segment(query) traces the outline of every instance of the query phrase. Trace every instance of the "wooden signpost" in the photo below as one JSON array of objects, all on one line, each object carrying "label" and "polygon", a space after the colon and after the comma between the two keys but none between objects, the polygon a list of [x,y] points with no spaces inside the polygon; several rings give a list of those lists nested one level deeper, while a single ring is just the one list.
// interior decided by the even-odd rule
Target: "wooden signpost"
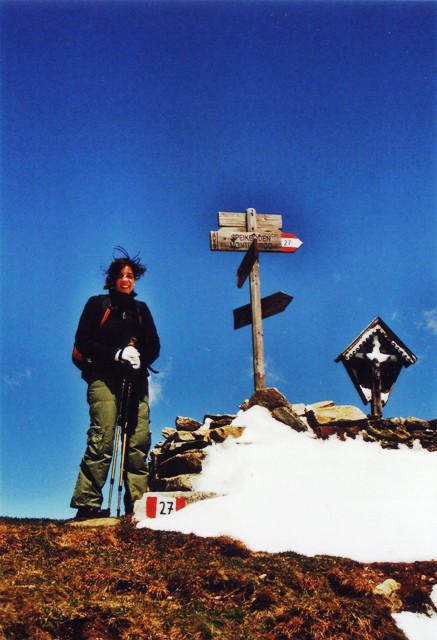
[{"label": "wooden signpost", "polygon": [[[257,242],[259,251],[294,253],[303,243],[293,234],[281,231],[282,223],[282,215],[255,215],[253,229],[247,229],[247,221],[245,226],[238,226],[244,224],[242,216],[246,214],[232,213],[219,213],[219,224],[223,225],[219,230],[210,232],[210,240],[211,250],[228,251],[247,251],[255,238]],[[235,216],[234,220],[231,216]]]},{"label": "wooden signpost", "polygon": [[210,245],[212,251],[247,251],[237,271],[237,286],[241,289],[248,276],[250,281],[250,304],[234,310],[234,328],[237,329],[252,323],[252,335],[255,390],[265,388],[265,372],[262,319],[276,314],[284,310],[292,300],[292,296],[279,292],[261,300],[260,286],[259,251],[293,253],[303,244],[294,234],[282,232],[282,216],[277,214],[257,214],[254,208],[250,208],[244,213],[218,212],[220,230],[210,232]]}]

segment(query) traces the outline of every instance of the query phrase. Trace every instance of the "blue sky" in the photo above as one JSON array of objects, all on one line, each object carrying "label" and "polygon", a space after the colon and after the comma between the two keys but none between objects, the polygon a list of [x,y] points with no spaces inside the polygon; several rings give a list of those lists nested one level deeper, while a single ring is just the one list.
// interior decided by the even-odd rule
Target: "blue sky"
[{"label": "blue sky", "polygon": [[248,284],[238,290],[235,276],[243,254],[209,251],[209,231],[218,229],[217,212],[255,209],[261,213],[282,213],[284,231],[294,233],[305,243],[295,254],[261,253],[261,295],[284,291],[295,298],[284,313],[263,321],[268,386],[276,386],[292,403],[325,400],[364,407],[342,365],[333,360],[378,314],[418,357],[418,363],[401,372],[383,415],[437,418],[436,351],[437,336],[436,265],[436,78],[437,8],[434,2],[161,2],[1,2],[1,215],[2,356],[1,515],[68,517],[73,514],[68,505],[85,443],[88,418],[84,383],[69,359],[78,319],[88,297],[102,292],[103,274],[116,244],[141,255],[149,270],[136,289],[152,310],[162,342],[162,354],[156,364],[161,373],[153,380],[152,433],[156,443],[164,426],[173,426],[177,414],[202,419],[206,413],[233,413],[253,391],[251,328],[234,331],[232,310],[249,302]]}]

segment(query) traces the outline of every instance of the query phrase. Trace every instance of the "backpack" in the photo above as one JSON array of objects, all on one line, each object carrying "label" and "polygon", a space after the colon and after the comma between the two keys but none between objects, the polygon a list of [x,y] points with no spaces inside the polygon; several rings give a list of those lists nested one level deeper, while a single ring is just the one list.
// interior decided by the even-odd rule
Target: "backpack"
[{"label": "backpack", "polygon": [[[84,356],[77,348],[74,343],[72,354],[72,362],[79,370],[83,371],[86,367],[92,363],[91,359]],[[111,311],[110,300],[109,296],[105,296],[101,295],[103,296],[98,296],[101,298],[102,308],[103,315],[99,326],[102,327],[105,323],[109,316]],[[142,324],[143,322],[143,318],[141,313],[140,304],[136,302],[138,313],[139,323]]]}]

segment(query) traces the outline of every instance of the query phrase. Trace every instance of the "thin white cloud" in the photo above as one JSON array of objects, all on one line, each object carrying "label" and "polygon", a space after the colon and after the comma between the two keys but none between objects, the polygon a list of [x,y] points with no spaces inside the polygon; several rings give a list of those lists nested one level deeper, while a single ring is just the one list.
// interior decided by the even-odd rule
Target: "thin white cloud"
[{"label": "thin white cloud", "polygon": [[[267,386],[277,385],[279,383],[284,381],[284,378],[282,374],[277,368],[271,359],[264,357],[264,363],[266,382]],[[254,374],[253,357],[248,357],[245,362],[244,379],[254,379]]]},{"label": "thin white cloud", "polygon": [[437,334],[437,307],[429,310],[425,310],[423,313],[423,318],[425,325],[426,329],[435,334]]},{"label": "thin white cloud", "polygon": [[172,367],[172,360],[170,359],[161,370],[161,367],[158,374],[151,373],[149,380],[149,401],[151,407],[163,399],[164,395],[164,381],[171,371]]},{"label": "thin white cloud", "polygon": [[266,377],[269,383],[277,384],[284,381],[284,379],[281,373],[272,362],[271,359],[266,359],[265,361]]},{"label": "thin white cloud", "polygon": [[30,379],[32,375],[31,369],[27,368],[22,371],[17,372],[13,375],[7,375],[3,376],[3,381],[6,385],[18,387],[21,386],[24,381]]}]

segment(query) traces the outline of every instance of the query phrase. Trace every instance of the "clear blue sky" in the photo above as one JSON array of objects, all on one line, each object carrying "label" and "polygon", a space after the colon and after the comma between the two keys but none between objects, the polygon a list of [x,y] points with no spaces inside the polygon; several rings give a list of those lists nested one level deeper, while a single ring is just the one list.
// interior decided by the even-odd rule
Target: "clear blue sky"
[{"label": "clear blue sky", "polygon": [[209,232],[218,228],[217,211],[244,211],[250,206],[263,213],[282,213],[284,231],[295,233],[304,243],[296,254],[261,254],[261,289],[263,297],[280,290],[295,297],[285,312],[264,321],[267,385],[279,388],[289,401],[310,403],[321,400],[364,407],[342,365],[333,360],[378,314],[418,357],[418,362],[401,373],[383,416],[437,417],[436,352],[437,336],[436,263],[436,89],[437,5],[432,2],[128,2],[48,2],[1,2],[1,206],[2,360],[1,515],[67,517],[75,514],[68,506],[85,443],[88,420],[85,385],[69,359],[78,319],[88,296],[103,292],[102,268],[110,263],[114,246],[123,245],[131,254],[139,251],[149,270],[136,289],[152,310],[162,342],[152,409],[153,439],[180,414],[202,419],[205,413],[233,413],[253,391],[251,328],[233,329],[232,309],[249,302],[249,287],[236,288],[236,272],[243,254],[209,251]]}]

